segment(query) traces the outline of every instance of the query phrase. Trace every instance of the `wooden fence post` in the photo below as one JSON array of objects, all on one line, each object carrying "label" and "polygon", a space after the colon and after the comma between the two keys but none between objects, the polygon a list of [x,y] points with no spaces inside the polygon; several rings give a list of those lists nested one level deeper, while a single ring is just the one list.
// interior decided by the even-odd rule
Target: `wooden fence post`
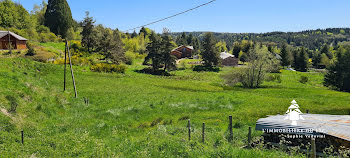
[{"label": "wooden fence post", "polygon": [[228,140],[230,143],[233,139],[233,130],[232,127],[233,129],[232,122],[232,116],[229,116],[229,136]]},{"label": "wooden fence post", "polygon": [[71,72],[73,83],[73,85],[75,93],[75,98],[77,98],[77,92],[76,88],[75,79],[73,71],[72,63],[71,58],[71,54],[69,49],[69,45],[67,45],[68,50],[68,54],[70,65]]},{"label": "wooden fence post", "polygon": [[202,141],[204,144],[205,140],[205,123],[203,121],[202,128]]},{"label": "wooden fence post", "polygon": [[191,126],[190,119],[188,119],[188,136],[189,142],[191,139]]},{"label": "wooden fence post", "polygon": [[311,150],[312,154],[311,152],[311,158],[316,158],[316,147],[315,138],[311,138]]},{"label": "wooden fence post", "polygon": [[24,131],[22,129],[21,134],[21,141],[23,145],[24,143]]},{"label": "wooden fence post", "polygon": [[251,127],[249,125],[248,138],[248,146],[250,149],[251,145]]},{"label": "wooden fence post", "polygon": [[68,45],[66,40],[64,55],[64,92],[66,89],[66,64],[67,64],[66,62],[67,58],[66,60],[67,56],[67,47]]}]

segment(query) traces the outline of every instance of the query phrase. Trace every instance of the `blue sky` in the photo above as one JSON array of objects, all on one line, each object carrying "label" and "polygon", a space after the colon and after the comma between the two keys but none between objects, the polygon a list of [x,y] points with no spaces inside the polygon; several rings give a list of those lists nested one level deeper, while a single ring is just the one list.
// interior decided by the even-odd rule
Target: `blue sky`
[{"label": "blue sky", "polygon": [[[217,0],[216,2],[193,11],[148,27],[160,33],[165,26],[173,32],[192,31],[234,32],[235,33],[256,32],[254,33],[277,31],[298,31],[312,29],[334,27],[350,27],[350,0]],[[85,17],[85,11],[89,11],[90,15],[94,17],[97,23],[114,29],[117,28],[122,31],[133,28],[188,9],[209,1],[211,0],[67,0],[72,10],[73,18],[79,21]],[[28,10],[32,10],[34,4],[40,4],[42,0],[14,0],[19,2]]]}]

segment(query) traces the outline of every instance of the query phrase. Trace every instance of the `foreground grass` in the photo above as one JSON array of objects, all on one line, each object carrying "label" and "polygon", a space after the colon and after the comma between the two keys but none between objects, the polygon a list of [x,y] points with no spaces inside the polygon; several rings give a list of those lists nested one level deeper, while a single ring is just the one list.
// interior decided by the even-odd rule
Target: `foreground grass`
[{"label": "foreground grass", "polygon": [[[238,86],[233,88],[223,86],[220,74],[227,72],[230,68],[224,68],[224,72],[218,73],[205,72],[198,73],[187,70],[178,71],[174,72],[175,76],[168,77],[154,76],[133,72],[143,67],[138,65],[131,66],[125,74],[105,74],[93,73],[82,67],[75,67],[75,72],[79,98],[73,98],[72,87],[69,81],[67,92],[62,93],[63,67],[54,65],[38,63],[23,59],[0,59],[0,107],[9,109],[11,102],[5,97],[9,95],[17,97],[18,109],[10,117],[0,114],[0,155],[7,157],[29,156],[34,155],[40,157],[182,157],[303,157],[295,153],[286,153],[277,150],[253,149],[249,150],[240,148],[245,145],[248,126],[254,127],[258,118],[285,112],[289,105],[291,100],[296,99],[301,107],[302,112],[309,108],[311,113],[346,114],[350,107],[350,94],[329,90],[322,86],[323,75],[319,73],[302,73],[286,71],[282,73],[282,83],[274,82],[266,82],[261,89],[245,89]],[[234,122],[234,140],[232,144],[226,141],[229,114],[233,116]],[[193,137],[191,141],[187,141],[187,119],[191,119],[193,130]],[[200,143],[201,122],[206,122],[206,143]],[[298,82],[301,75],[307,75],[310,80],[306,85]],[[25,145],[20,145],[20,132],[23,128],[25,132]],[[83,97],[87,97],[91,100],[89,106],[84,104]],[[254,131],[253,136],[258,137],[262,133]]]}]

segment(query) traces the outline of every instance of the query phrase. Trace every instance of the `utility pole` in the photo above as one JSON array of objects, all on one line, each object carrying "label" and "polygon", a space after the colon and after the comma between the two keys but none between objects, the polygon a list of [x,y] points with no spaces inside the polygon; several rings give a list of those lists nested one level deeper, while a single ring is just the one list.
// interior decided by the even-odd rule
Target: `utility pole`
[{"label": "utility pole", "polygon": [[71,74],[73,82],[73,85],[75,93],[75,98],[79,97],[77,95],[77,91],[76,87],[75,78],[74,76],[72,63],[71,59],[71,55],[68,43],[67,46],[68,55],[70,64],[70,66]]},{"label": "utility pole", "polygon": [[64,92],[66,89],[66,66],[67,62],[66,64],[67,58],[67,51],[68,43],[66,39],[65,51],[63,52],[65,53],[64,56]]}]

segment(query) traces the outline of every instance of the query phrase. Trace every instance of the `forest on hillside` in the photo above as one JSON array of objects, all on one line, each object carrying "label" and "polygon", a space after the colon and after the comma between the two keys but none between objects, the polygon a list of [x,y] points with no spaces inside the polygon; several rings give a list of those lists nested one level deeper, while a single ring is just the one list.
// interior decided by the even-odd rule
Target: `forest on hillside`
[{"label": "forest on hillside", "polygon": [[[284,43],[288,43],[290,45],[299,47],[303,46],[311,50],[316,50],[321,48],[325,43],[332,46],[336,46],[339,42],[350,41],[350,28],[328,28],[326,29],[307,30],[298,32],[283,32],[275,31],[277,32],[259,33],[214,33],[214,35],[218,40],[223,41],[227,43],[233,43],[237,41],[247,40],[266,43],[272,43],[280,46]],[[205,32],[184,32],[188,35],[191,34],[195,37],[202,39]],[[180,36],[183,32],[175,32],[171,34],[175,37]],[[232,45],[228,45],[228,50],[232,49]]]}]

